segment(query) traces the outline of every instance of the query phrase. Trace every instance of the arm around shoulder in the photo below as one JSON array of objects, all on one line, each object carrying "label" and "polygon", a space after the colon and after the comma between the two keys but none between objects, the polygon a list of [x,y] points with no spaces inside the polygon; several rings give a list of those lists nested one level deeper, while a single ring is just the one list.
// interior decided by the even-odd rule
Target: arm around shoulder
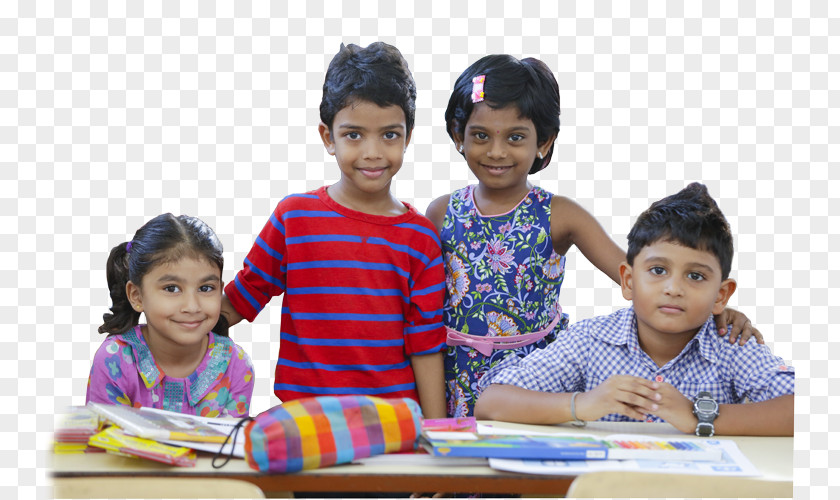
[{"label": "arm around shoulder", "polygon": [[619,267],[627,255],[610,237],[594,216],[577,203],[568,198],[556,195],[552,197],[551,212],[551,235],[555,250],[559,254],[564,255],[572,245],[576,245],[584,257],[616,283],[620,283]]}]

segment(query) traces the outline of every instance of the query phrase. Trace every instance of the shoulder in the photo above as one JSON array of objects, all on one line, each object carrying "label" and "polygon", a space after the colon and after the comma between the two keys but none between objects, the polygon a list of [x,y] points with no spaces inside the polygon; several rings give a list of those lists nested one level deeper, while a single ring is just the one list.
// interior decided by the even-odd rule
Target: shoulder
[{"label": "shoulder", "polygon": [[632,307],[620,309],[608,315],[598,316],[582,320],[570,326],[568,330],[569,334],[587,343],[602,343],[616,345],[623,345],[627,344],[629,336],[635,333],[635,314]]},{"label": "shoulder", "polygon": [[436,228],[438,231],[442,228],[444,219],[451,196],[450,193],[437,198],[430,203],[426,211],[426,216]]},{"label": "shoulder", "polygon": [[278,202],[275,211],[279,211],[283,212],[293,210],[301,210],[312,209],[320,204],[321,195],[326,195],[326,188],[323,186],[315,190],[303,193],[296,193],[288,195]]},{"label": "shoulder", "polygon": [[113,356],[123,350],[131,351],[131,345],[125,341],[122,334],[117,335],[111,335],[104,339],[94,355],[94,364],[97,364],[105,359]]}]

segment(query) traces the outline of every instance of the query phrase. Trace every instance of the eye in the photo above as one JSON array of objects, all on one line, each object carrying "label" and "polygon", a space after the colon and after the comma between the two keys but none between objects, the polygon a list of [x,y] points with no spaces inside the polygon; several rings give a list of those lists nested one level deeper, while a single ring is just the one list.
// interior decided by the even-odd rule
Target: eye
[{"label": "eye", "polygon": [[400,137],[399,133],[393,131],[389,131],[384,134],[384,138],[387,140],[392,140],[396,139]]},{"label": "eye", "polygon": [[360,138],[361,136],[358,132],[352,131],[354,132],[349,132],[345,134],[345,137],[351,140],[356,140]]},{"label": "eye", "polygon": [[664,275],[668,272],[667,271],[664,267],[659,266],[655,266],[651,268],[650,268],[649,272],[654,275],[659,276]]},{"label": "eye", "polygon": [[177,293],[181,291],[179,286],[177,285],[167,285],[162,288],[167,292],[172,293]]},{"label": "eye", "polygon": [[686,276],[690,279],[688,280],[697,281],[702,281],[706,279],[704,275],[698,272],[691,272]]},{"label": "eye", "polygon": [[475,138],[479,140],[487,140],[489,137],[486,133],[482,132],[476,132],[474,135]]},{"label": "eye", "polygon": [[518,142],[524,140],[525,138],[523,135],[519,134],[512,134],[509,138],[510,141],[513,142]]},{"label": "eye", "polygon": [[216,290],[216,287],[213,285],[208,285],[203,285],[199,287],[199,291],[202,292],[212,292]]}]

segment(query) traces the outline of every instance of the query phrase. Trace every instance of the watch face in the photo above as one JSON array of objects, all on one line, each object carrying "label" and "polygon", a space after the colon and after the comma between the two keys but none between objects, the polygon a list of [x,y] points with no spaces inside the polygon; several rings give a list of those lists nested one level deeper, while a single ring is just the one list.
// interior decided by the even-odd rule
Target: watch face
[{"label": "watch face", "polygon": [[709,412],[714,411],[717,405],[714,401],[706,400],[700,400],[696,402],[696,406],[700,411]]}]

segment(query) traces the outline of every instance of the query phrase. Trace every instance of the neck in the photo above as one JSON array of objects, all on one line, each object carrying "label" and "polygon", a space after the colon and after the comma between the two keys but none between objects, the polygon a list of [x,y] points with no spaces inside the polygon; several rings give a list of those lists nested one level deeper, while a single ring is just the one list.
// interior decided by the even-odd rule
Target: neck
[{"label": "neck", "polygon": [[659,367],[663,366],[676,357],[677,357],[696,334],[699,329],[680,333],[670,333],[656,332],[647,326],[637,322],[638,339],[640,347]]},{"label": "neck", "polygon": [[186,346],[173,343],[157,335],[146,326],[141,327],[144,337],[157,365],[165,375],[175,378],[184,378],[195,372],[205,355],[209,340],[209,333],[203,337],[201,342],[195,345]]},{"label": "neck", "polygon": [[495,190],[487,187],[479,183],[473,193],[475,204],[482,215],[498,215],[508,212],[518,205],[533,187],[530,183],[526,182],[524,184],[515,187],[502,190]]},{"label": "neck", "polygon": [[360,191],[349,186],[340,179],[337,183],[327,188],[328,196],[336,202],[343,206],[352,210],[373,215],[392,216],[400,215],[407,212],[406,207],[393,196],[388,188],[373,194]]}]

